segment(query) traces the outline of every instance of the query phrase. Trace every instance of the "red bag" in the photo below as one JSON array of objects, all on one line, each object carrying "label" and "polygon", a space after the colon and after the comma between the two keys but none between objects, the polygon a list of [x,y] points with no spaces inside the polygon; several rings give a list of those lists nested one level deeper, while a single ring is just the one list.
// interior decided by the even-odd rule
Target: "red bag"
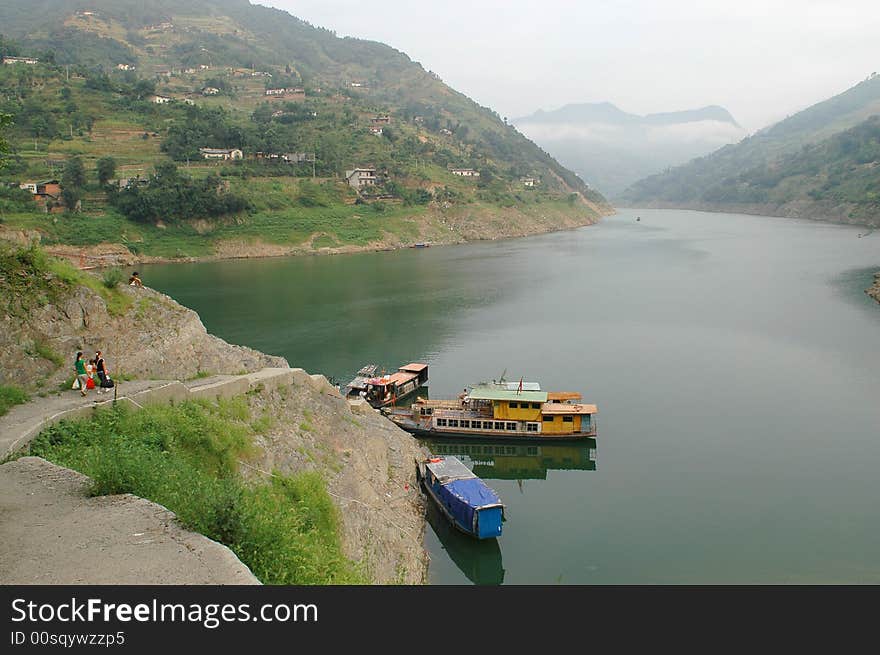
[{"label": "red bag", "polygon": [[95,387],[95,383],[93,378],[89,377],[87,380],[86,385],[86,389],[94,389]]}]

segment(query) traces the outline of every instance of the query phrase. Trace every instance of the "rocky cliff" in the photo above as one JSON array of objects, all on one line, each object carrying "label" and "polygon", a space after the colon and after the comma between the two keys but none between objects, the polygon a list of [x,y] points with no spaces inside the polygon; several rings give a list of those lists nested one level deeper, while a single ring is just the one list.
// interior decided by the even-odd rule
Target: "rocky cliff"
[{"label": "rocky cliff", "polygon": [[[343,547],[347,556],[358,562],[374,582],[411,584],[425,581],[428,560],[422,545],[424,523],[422,501],[416,486],[413,461],[421,453],[416,441],[367,406],[353,410],[321,376],[311,376],[296,370],[291,384],[264,389],[260,384],[245,395],[252,414],[262,425],[255,433],[256,455],[241,463],[240,474],[255,481],[277,472],[290,473],[308,469],[320,471],[341,513]],[[184,380],[206,374],[237,374],[272,367],[288,368],[286,360],[226,342],[207,333],[197,314],[156,291],[125,286],[118,290],[129,302],[114,312],[101,294],[86,286],[76,284],[54,301],[31,308],[27,313],[8,311],[0,320],[0,383],[22,385],[38,396],[15,411],[33,412],[43,403],[49,409],[56,396],[77,395],[66,386],[73,373],[73,356],[79,348],[90,355],[100,347],[111,371],[119,379]],[[139,383],[122,381],[122,389]],[[199,379],[189,385],[211,382]]]}]

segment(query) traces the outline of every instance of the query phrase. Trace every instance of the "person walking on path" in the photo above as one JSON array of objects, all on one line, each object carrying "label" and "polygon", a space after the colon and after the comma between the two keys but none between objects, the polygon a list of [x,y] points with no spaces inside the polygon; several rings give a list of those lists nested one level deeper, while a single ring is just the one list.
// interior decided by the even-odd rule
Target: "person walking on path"
[{"label": "person walking on path", "polygon": [[75,366],[76,377],[79,384],[79,388],[82,396],[85,397],[87,394],[87,390],[88,374],[86,370],[85,360],[83,358],[83,353],[79,350],[76,355]]},{"label": "person walking on path", "polygon": [[98,394],[103,393],[107,390],[108,383],[107,382],[109,376],[105,361],[103,357],[102,353],[99,349],[95,355],[95,362],[96,370],[99,380]]}]

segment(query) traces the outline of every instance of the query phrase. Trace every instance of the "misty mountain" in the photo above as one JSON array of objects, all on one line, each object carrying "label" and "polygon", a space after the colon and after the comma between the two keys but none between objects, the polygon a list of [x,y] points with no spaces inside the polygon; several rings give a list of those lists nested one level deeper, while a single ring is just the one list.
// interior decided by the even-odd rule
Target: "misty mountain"
[{"label": "misty mountain", "polygon": [[553,111],[539,110],[531,115],[513,121],[519,129],[566,165],[574,170],[590,184],[613,197],[641,178],[708,153],[725,144],[737,142],[746,134],[728,111],[721,106],[709,106],[697,109],[649,114],[644,116],[628,113],[608,102],[571,104]]},{"label": "misty mountain", "polygon": [[802,215],[848,222],[878,224],[880,217],[880,75],[874,74],[849,90],[797,113],[733,145],[728,145],[711,154],[639,181],[620,195],[628,204],[755,212],[776,215]]}]

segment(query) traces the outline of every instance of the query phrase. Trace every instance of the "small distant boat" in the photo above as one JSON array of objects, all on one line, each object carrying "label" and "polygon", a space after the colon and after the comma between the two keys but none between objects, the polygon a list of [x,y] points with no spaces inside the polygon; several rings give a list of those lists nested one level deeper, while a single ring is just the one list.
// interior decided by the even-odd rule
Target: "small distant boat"
[{"label": "small distant boat", "polygon": [[430,247],[430,244],[425,242],[420,242],[412,245],[411,247],[416,248],[425,248]]},{"label": "small distant boat", "polygon": [[367,365],[360,369],[353,379],[344,389],[343,396],[347,398],[364,398],[373,407],[377,409],[394,405],[407,399],[426,385],[428,377],[428,364],[414,362],[401,367],[394,373],[377,375],[378,366],[374,364]]},{"label": "small distant boat", "polygon": [[501,536],[504,513],[504,505],[495,491],[490,488],[457,458],[453,456],[427,458],[417,462],[417,475],[422,486],[441,511],[457,529],[478,539],[489,539]]}]

